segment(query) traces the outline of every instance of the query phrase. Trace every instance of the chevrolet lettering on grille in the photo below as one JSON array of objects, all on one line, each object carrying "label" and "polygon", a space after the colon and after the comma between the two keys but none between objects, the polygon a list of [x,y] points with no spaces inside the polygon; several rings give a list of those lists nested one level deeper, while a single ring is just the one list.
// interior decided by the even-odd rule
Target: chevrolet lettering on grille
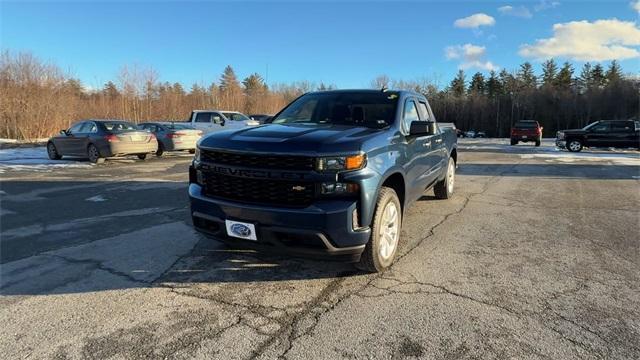
[{"label": "chevrolet lettering on grille", "polygon": [[303,186],[293,186],[292,189],[294,191],[303,191],[307,188]]},{"label": "chevrolet lettering on grille", "polygon": [[213,165],[203,165],[202,168],[220,174],[241,177],[253,178],[270,179],[293,180],[305,180],[305,173],[286,172],[251,169],[242,169]]}]

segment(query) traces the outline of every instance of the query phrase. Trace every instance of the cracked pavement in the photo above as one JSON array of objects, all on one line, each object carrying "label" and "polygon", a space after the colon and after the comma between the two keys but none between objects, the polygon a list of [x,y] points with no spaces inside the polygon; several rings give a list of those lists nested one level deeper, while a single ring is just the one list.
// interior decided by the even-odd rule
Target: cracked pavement
[{"label": "cracked pavement", "polygon": [[536,152],[553,153],[548,143],[539,149],[526,145],[513,148],[488,141],[462,149],[454,199],[437,201],[429,191],[405,213],[399,256],[390,270],[380,274],[363,274],[347,264],[230,249],[191,230],[186,192],[188,156],[175,155],[146,161],[114,161],[98,166],[30,172],[9,171],[2,174],[0,202],[2,237],[0,241],[0,352],[6,358],[217,358],[221,359],[402,358],[456,359],[479,358],[640,359],[640,160],[635,152],[619,163],[614,160],[536,158]]}]

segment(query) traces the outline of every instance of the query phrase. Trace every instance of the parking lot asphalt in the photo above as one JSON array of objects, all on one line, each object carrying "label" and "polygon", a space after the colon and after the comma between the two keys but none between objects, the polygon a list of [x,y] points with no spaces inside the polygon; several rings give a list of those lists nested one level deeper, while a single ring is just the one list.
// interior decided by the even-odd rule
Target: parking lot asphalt
[{"label": "parking lot asphalt", "polygon": [[454,199],[437,201],[429,190],[405,215],[399,256],[390,270],[380,274],[363,274],[346,264],[232,250],[191,230],[186,190],[189,155],[178,155],[144,161],[118,160],[95,166],[8,168],[1,174],[0,213],[2,236],[0,242],[0,352],[2,358],[175,358],[265,359],[406,358],[462,359],[471,358],[640,359],[640,160],[637,152],[584,152],[576,155],[557,151],[547,141],[540,149],[527,144],[511,148],[502,141],[462,141]]}]

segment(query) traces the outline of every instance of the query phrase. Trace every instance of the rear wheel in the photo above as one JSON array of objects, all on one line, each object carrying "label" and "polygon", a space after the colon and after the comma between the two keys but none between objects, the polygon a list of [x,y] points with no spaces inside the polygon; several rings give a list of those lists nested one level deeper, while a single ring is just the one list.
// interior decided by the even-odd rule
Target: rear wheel
[{"label": "rear wheel", "polygon": [[513,147],[513,145],[517,145],[518,143],[518,141],[514,139],[511,139],[510,143]]},{"label": "rear wheel", "polygon": [[541,145],[541,139],[537,139],[535,142],[535,146],[538,147]]},{"label": "rear wheel", "polygon": [[158,142],[158,147],[156,153],[155,151],[155,155],[159,157],[163,155],[164,151],[164,147],[161,142]]},{"label": "rear wheel", "polygon": [[87,155],[90,161],[91,162],[96,164],[104,161],[104,158],[101,157],[99,151],[95,145],[94,144],[90,144],[87,149]]},{"label": "rear wheel", "polygon": [[147,158],[147,154],[138,154],[137,157],[141,160],[145,160]]},{"label": "rear wheel", "polygon": [[396,193],[392,188],[382,187],[377,201],[372,230],[371,237],[362,254],[358,266],[360,269],[371,272],[379,272],[385,270],[392,264],[396,254],[399,242],[401,224],[402,218],[400,202]]},{"label": "rear wheel", "polygon": [[581,141],[577,140],[573,139],[575,140],[569,140],[566,146],[569,151],[574,152],[578,152],[582,150],[583,146]]},{"label": "rear wheel", "polygon": [[455,162],[453,158],[449,158],[449,160],[444,180],[438,182],[434,187],[434,193],[437,199],[447,199],[453,196],[455,180]]},{"label": "rear wheel", "polygon": [[51,142],[50,141],[47,145],[47,151],[48,155],[51,160],[58,160],[62,158],[62,156],[58,153],[56,148],[54,144]]}]

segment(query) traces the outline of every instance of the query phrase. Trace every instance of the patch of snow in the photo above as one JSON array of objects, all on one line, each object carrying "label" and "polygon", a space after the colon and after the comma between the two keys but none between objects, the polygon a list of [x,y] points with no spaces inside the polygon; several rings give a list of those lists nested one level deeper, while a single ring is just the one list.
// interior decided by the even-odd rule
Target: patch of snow
[{"label": "patch of snow", "polygon": [[88,201],[97,202],[102,202],[108,200],[101,195],[95,195],[97,196],[90,197],[84,200]]},{"label": "patch of snow", "polygon": [[50,171],[57,168],[87,168],[93,165],[84,161],[62,160],[49,160],[45,147],[40,146],[38,147],[4,149],[0,150],[0,173],[10,170],[19,171]]},{"label": "patch of snow", "polygon": [[524,159],[532,159],[536,158],[553,160],[565,163],[570,163],[582,161],[589,161],[600,162],[607,161],[622,165],[640,165],[640,155],[632,153],[618,152],[581,152],[577,153],[565,152],[558,152],[554,154],[546,153],[541,153],[521,154],[520,157]]}]

